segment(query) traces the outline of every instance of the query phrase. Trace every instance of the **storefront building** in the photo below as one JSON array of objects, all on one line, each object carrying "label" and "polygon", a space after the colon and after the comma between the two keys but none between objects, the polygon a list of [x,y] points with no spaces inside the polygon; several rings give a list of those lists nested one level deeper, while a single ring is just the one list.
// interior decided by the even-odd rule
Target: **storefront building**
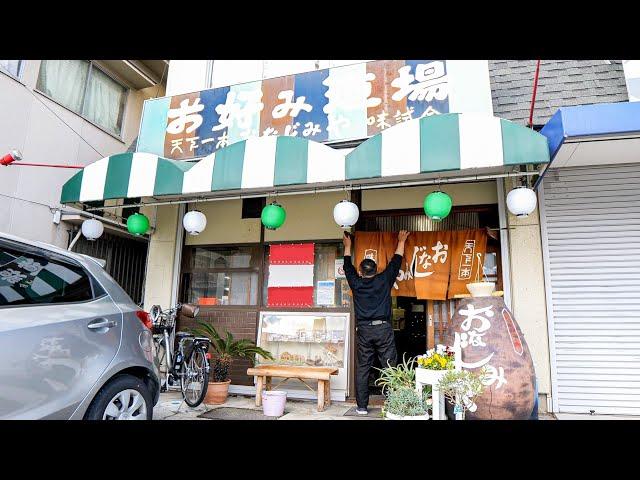
[{"label": "storefront building", "polygon": [[[145,308],[157,303],[165,308],[179,301],[200,303],[201,318],[238,337],[256,340],[284,362],[339,366],[340,374],[332,389],[332,398],[342,400],[354,394],[354,325],[350,294],[340,268],[343,230],[334,220],[333,209],[344,198],[359,206],[360,217],[351,230],[359,235],[408,229],[414,232],[441,232],[454,238],[456,232],[479,231],[486,244],[485,256],[469,271],[495,281],[523,331],[532,354],[542,410],[565,409],[554,358],[548,347],[558,338],[547,320],[555,311],[548,301],[555,278],[548,268],[550,223],[536,211],[522,219],[508,212],[504,198],[515,186],[534,182],[556,152],[548,147],[549,136],[497,115],[507,106],[526,102],[522,98],[503,103],[506,80],[500,71],[510,62],[401,60],[366,62],[212,88],[189,93],[173,89],[170,72],[167,97],[146,102],[136,153],[110,157],[90,165],[64,185],[61,202],[72,204],[118,198],[139,198],[153,225],[147,265]],[[456,301],[448,294],[427,298],[394,296],[394,323],[399,351],[416,354],[422,348],[446,341],[445,332]],[[437,189],[450,195],[454,208],[442,222],[431,221],[423,212],[424,197]],[[260,218],[263,207],[275,200],[286,210],[285,224],[274,230],[265,228]],[[232,372],[232,392],[254,393],[253,379],[245,374],[248,363],[237,361]],[[198,209],[206,218],[206,227],[197,235],[189,235],[182,226],[185,213]],[[293,389],[295,396],[310,397],[305,388]],[[539,204],[548,210],[549,194]],[[315,331],[313,338],[299,332]]]}]

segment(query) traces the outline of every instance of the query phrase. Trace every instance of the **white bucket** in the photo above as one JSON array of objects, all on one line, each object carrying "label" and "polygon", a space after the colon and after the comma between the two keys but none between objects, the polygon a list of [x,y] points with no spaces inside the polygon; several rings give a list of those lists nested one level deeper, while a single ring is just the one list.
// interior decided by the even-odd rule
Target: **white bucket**
[{"label": "white bucket", "polygon": [[287,391],[272,390],[270,391],[263,391],[262,394],[263,412],[265,416],[278,417],[283,416],[286,402]]}]

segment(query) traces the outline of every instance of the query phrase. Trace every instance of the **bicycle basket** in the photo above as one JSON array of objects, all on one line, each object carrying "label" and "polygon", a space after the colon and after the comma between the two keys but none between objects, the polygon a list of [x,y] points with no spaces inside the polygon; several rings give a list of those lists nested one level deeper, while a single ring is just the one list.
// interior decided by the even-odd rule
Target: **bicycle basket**
[{"label": "bicycle basket", "polygon": [[169,313],[162,313],[155,319],[157,320],[153,322],[152,329],[153,334],[159,334],[164,332],[165,330],[173,328],[175,324],[175,316]]}]

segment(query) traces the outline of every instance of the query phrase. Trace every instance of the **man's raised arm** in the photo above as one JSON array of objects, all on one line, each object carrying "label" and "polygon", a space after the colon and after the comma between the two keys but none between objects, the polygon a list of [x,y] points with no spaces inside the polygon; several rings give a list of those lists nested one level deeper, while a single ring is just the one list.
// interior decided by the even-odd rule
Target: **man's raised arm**
[{"label": "man's raised arm", "polygon": [[392,285],[397,277],[402,264],[402,259],[404,255],[405,245],[406,240],[410,233],[410,232],[405,230],[401,230],[398,235],[398,243],[393,257],[387,266],[385,270],[385,274],[389,283]]},{"label": "man's raised arm", "polygon": [[395,253],[397,255],[403,256],[404,255],[405,243],[410,233],[410,232],[405,230],[401,230],[398,235],[398,242],[397,247]]},{"label": "man's raised arm", "polygon": [[345,276],[349,284],[353,289],[353,284],[354,280],[358,278],[357,272],[352,262],[351,254],[352,242],[351,238],[347,232],[344,232],[343,236],[344,254],[344,266]]}]

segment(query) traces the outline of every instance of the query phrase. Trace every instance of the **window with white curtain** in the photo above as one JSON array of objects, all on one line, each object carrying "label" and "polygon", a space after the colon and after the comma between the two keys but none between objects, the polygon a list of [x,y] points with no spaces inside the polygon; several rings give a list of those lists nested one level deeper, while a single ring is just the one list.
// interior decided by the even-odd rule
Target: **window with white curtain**
[{"label": "window with white curtain", "polygon": [[92,62],[84,60],[42,60],[37,85],[38,90],[57,102],[110,132],[119,135],[121,131],[127,95],[127,89],[101,70]]},{"label": "window with white curtain", "polygon": [[0,60],[0,70],[3,70],[9,73],[14,77],[19,78],[20,76],[22,64],[23,60]]},{"label": "window with white curtain", "polygon": [[103,72],[96,68],[93,68],[90,75],[86,95],[87,97],[84,108],[84,113],[87,118],[93,122],[115,133],[120,133],[122,124],[127,92],[125,88]]},{"label": "window with white curtain", "polygon": [[90,62],[81,60],[42,60],[41,64],[36,88],[57,102],[75,112],[81,113],[89,70]]}]

